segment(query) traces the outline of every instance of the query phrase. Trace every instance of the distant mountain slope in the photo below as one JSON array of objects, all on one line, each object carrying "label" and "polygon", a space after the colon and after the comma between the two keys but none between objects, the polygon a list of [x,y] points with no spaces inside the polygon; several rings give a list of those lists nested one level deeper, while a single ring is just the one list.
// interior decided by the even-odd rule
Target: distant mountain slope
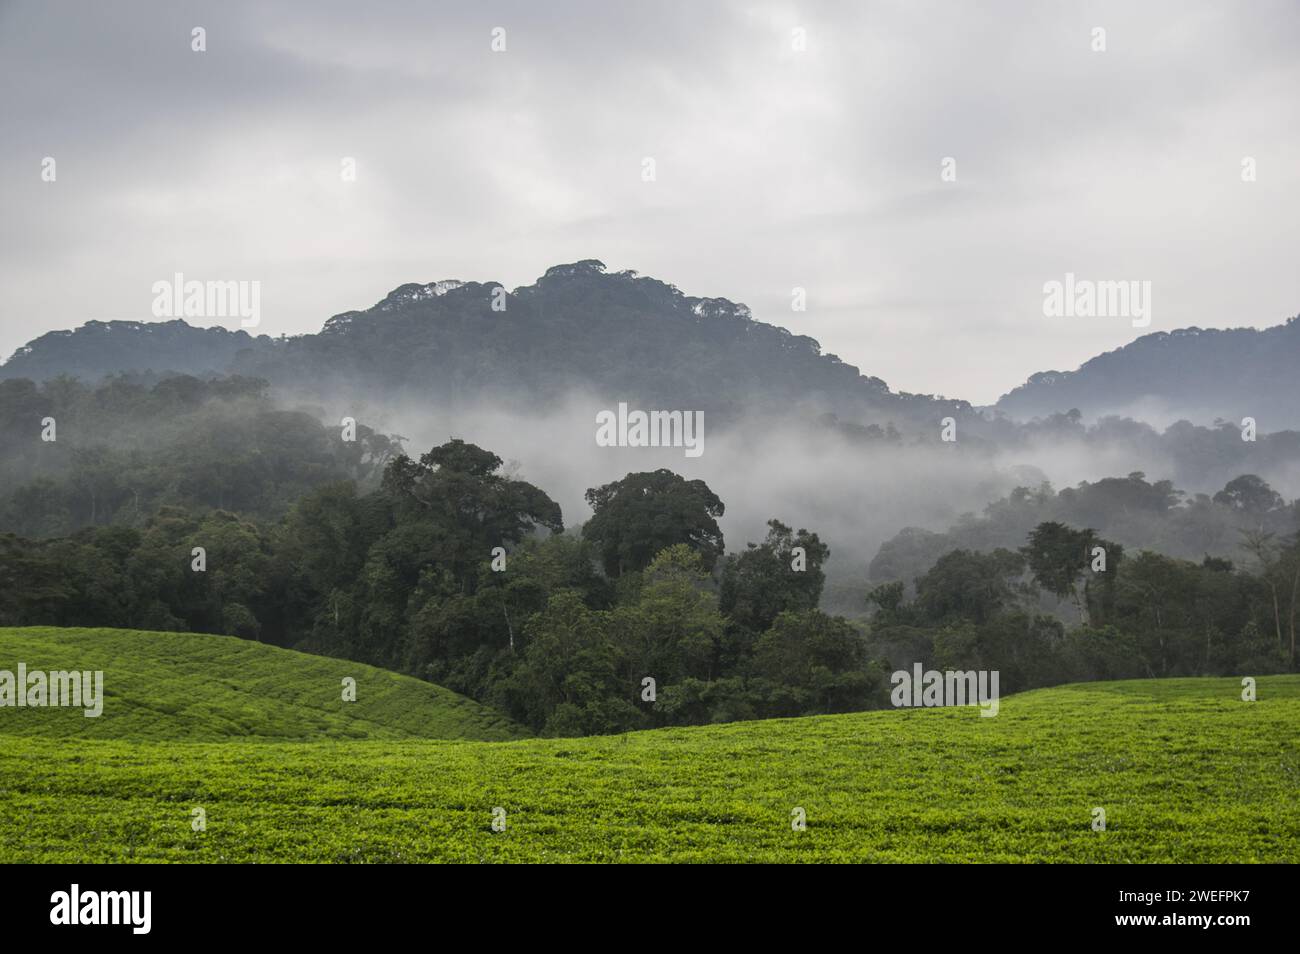
[{"label": "distant mountain slope", "polygon": [[74,331],[62,330],[48,332],[18,349],[0,369],[0,378],[27,378],[38,381],[65,375],[92,380],[113,372],[173,372],[200,375],[222,371],[236,362],[241,351],[266,352],[273,349],[273,341],[265,335],[255,338],[244,331],[231,331],[222,327],[196,328],[179,319],[161,322],[113,321],[89,321]]},{"label": "distant mountain slope", "polygon": [[[15,735],[66,738],[220,741],[224,740],[435,739],[508,740],[530,734],[502,715],[456,693],[413,678],[345,660],[309,655],[229,636],[109,629],[0,628],[0,669],[15,673],[20,661],[28,670],[103,670],[103,714],[88,719],[79,708],[0,708],[0,738]],[[343,702],[343,677],[356,679],[356,701]]]},{"label": "distant mountain slope", "polygon": [[1161,424],[1182,418],[1209,425],[1216,417],[1238,422],[1243,416],[1255,417],[1262,432],[1300,427],[1300,316],[1264,330],[1241,328],[1225,330],[1191,328],[1146,335],[1125,346],[1090,359],[1074,372],[1043,371],[1002,397],[995,407],[1015,418],[1029,419],[1077,408],[1088,418],[1121,413]]},{"label": "distant mountain slope", "polygon": [[802,404],[863,420],[925,421],[929,428],[944,414],[968,412],[968,403],[891,392],[885,383],[822,351],[817,341],[753,319],[747,307],[725,299],[688,297],[671,285],[630,272],[608,273],[601,262],[589,260],[550,268],[536,283],[508,292],[498,283],[448,281],[402,285],[368,310],[346,312],[329,319],[320,333],[277,339],[218,329],[196,329],[180,321],[161,323],[93,322],[74,331],[46,334],[18,351],[0,370],[0,377],[47,378],[62,373],[92,377],[122,370],[234,372],[265,378],[277,387],[308,395],[348,394],[363,399],[472,401],[481,396],[537,408],[578,390],[609,402],[625,400],[652,408],[705,410],[726,417],[762,405],[785,409]]}]

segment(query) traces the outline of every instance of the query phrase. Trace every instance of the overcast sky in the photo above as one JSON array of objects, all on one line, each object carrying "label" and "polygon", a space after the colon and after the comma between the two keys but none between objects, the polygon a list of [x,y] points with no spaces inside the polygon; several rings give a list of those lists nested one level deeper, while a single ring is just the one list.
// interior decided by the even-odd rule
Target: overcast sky
[{"label": "overcast sky", "polygon": [[[989,402],[1036,370],[1069,369],[1144,332],[1190,326],[1268,326],[1300,311],[1300,2],[1063,3],[540,3],[0,3],[0,349],[5,355],[45,331],[113,318],[151,320],[152,283],[172,277],[261,280],[263,334],[314,332],[331,314],[371,305],[400,283],[450,278],[528,285],[550,265],[591,257],[672,282],[688,295],[731,297],[897,388]],[[1086,279],[1151,281],[1152,325],[1136,330],[1126,318],[1044,318],[1042,285],[1069,272]],[[356,158],[356,182],[341,181],[342,157]],[[793,287],[807,289],[807,311],[791,311]],[[1258,181],[1242,182],[1242,158],[1254,157]],[[206,52],[191,50],[191,28],[206,29]],[[56,158],[57,181],[41,181],[45,156]],[[941,181],[943,158],[956,159],[956,182]],[[655,182],[642,181],[643,158],[655,158]],[[505,28],[506,51],[491,51],[496,26]],[[1105,28],[1105,52],[1094,52],[1094,27]],[[805,30],[806,50],[794,50],[794,28]]]}]

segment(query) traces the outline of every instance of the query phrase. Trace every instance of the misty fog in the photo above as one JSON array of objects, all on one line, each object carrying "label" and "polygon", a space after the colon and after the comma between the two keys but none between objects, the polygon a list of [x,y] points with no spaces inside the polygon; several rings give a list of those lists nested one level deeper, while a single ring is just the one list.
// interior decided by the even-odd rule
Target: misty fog
[{"label": "misty fog", "polygon": [[[1150,439],[1091,441],[1038,437],[1014,448],[999,448],[982,441],[946,444],[904,436],[899,443],[855,441],[817,423],[815,408],[792,409],[785,417],[757,413],[728,427],[704,421],[703,453],[693,459],[680,447],[600,447],[595,441],[597,413],[615,406],[609,399],[572,392],[557,410],[539,410],[505,403],[444,406],[415,402],[366,404],[339,397],[322,409],[318,396],[311,406],[328,424],[349,413],[380,431],[406,438],[405,450],[414,457],[454,437],[488,448],[504,460],[504,471],[539,486],[562,507],[566,529],[573,532],[592,515],[584,491],[634,472],[666,468],[689,479],[702,479],[723,500],[727,511],[719,521],[730,553],[764,537],[769,518],[816,532],[832,551],[827,564],[828,592],[857,591],[847,599],[865,606],[867,566],[881,545],[906,526],[945,531],[964,514],[976,514],[1018,486],[1036,487],[1045,480],[1057,489],[1142,470],[1150,480],[1169,479],[1188,494],[1213,493],[1242,470],[1229,460],[1220,469],[1181,471],[1176,461]],[[1289,499],[1300,494],[1300,465],[1285,464],[1261,474]]]}]

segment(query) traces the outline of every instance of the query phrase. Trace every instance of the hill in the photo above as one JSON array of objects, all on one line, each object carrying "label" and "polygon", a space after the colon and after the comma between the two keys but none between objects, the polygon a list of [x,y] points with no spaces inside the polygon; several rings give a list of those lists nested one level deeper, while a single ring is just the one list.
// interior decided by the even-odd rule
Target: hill
[{"label": "hill", "polygon": [[[396,401],[472,403],[481,398],[532,409],[554,406],[575,391],[611,405],[619,399],[652,407],[700,409],[721,423],[758,410],[816,409],[855,423],[896,423],[904,430],[932,431],[936,420],[953,413],[973,436],[992,434],[968,402],[892,391],[885,382],[825,352],[816,340],[754,319],[747,306],[724,298],[688,297],[671,284],[630,271],[608,272],[599,260],[553,266],[533,284],[507,291],[500,283],[448,280],[402,284],[370,308],[336,314],[315,334],[275,338],[217,327],[199,328],[179,319],[162,322],[100,321],[44,334],[18,349],[0,368],[0,379],[50,380],[64,374],[90,381],[114,374],[254,375],[295,396],[327,402],[345,394],[351,406],[391,404]],[[1150,334],[1087,361],[1075,371],[1041,371],[999,399],[995,408],[1016,420],[1043,418],[1077,408],[1090,420],[1110,415],[1130,416],[1162,427],[1182,418],[1203,424],[1254,416],[1265,433],[1300,427],[1294,368],[1300,361],[1300,319],[1270,328],[1184,329]]]},{"label": "hill", "polygon": [[1238,422],[1245,416],[1256,417],[1261,432],[1300,428],[1300,397],[1295,370],[1300,364],[1300,320],[1299,316],[1268,329],[1239,328],[1223,330],[1191,328],[1145,335],[1127,345],[1094,357],[1072,372],[1048,371],[1038,373],[997,401],[996,408],[1022,421],[1078,408],[1087,419],[1119,414],[1163,425],[1181,419],[1209,425],[1217,418]]},{"label": "hill", "polygon": [[[498,743],[384,742],[251,744],[240,741],[166,744],[9,737],[0,751],[0,861],[261,861],[406,862],[411,861],[1300,862],[1300,805],[1294,795],[1300,760],[1300,676],[1261,677],[1258,702],[1243,703],[1238,679],[1197,679],[1073,685],[1004,698],[997,718],[981,718],[974,709],[904,710],[640,732],[622,736]],[[206,831],[191,830],[193,808],[206,811]],[[505,831],[492,831],[493,808],[505,809]],[[1106,830],[1091,829],[1097,807],[1106,810]],[[806,812],[806,831],[793,830],[794,809]]]},{"label": "hill", "polygon": [[[108,629],[0,628],[0,670],[16,672],[19,661],[29,670],[103,670],[103,715],[89,718],[76,708],[0,709],[0,733],[8,746],[23,736],[53,740],[96,739],[167,741],[372,739],[452,739],[505,740],[529,734],[503,716],[464,697],[422,681],[358,663],[290,651],[234,637]],[[343,677],[356,679],[356,701],[343,702]]]},{"label": "hill", "polygon": [[272,340],[264,335],[253,337],[243,330],[233,331],[220,327],[197,328],[180,319],[156,322],[91,320],[74,330],[58,330],[47,332],[17,350],[0,369],[0,378],[26,378],[38,381],[52,379],[64,375],[93,381],[110,373],[154,371],[198,375],[218,371],[234,362],[241,352],[272,349]]},{"label": "hill", "polygon": [[786,411],[797,405],[866,420],[923,422],[928,434],[945,413],[968,414],[969,404],[892,392],[885,383],[822,351],[818,341],[754,319],[746,306],[726,299],[689,297],[670,284],[629,271],[610,273],[596,260],[554,266],[533,284],[508,291],[501,284],[448,280],[401,285],[372,307],[334,315],[318,333],[277,339],[217,328],[199,329],[184,323],[90,322],[74,331],[49,332],[18,350],[0,369],[0,378],[44,379],[63,374],[92,378],[123,371],[251,374],[298,396],[326,400],[347,393],[351,402],[471,402],[486,396],[501,406],[548,407],[579,391],[612,406],[620,399],[654,408],[702,410],[720,421],[763,407]]}]

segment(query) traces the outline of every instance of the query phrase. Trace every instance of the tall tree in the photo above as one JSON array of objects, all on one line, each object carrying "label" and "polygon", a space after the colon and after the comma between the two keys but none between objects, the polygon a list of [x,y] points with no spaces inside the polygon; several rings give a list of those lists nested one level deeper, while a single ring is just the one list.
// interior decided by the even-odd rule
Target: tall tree
[{"label": "tall tree", "polygon": [[515,545],[536,528],[545,528],[556,534],[563,530],[561,508],[538,486],[497,473],[503,462],[496,454],[459,439],[454,439],[423,454],[417,462],[401,454],[386,466],[382,487],[396,502],[399,522],[430,524],[430,534],[437,537],[440,560],[464,592],[474,592],[480,567],[494,548]]},{"label": "tall tree", "polygon": [[786,611],[797,612],[816,609],[825,581],[822,565],[829,555],[829,548],[821,542],[817,534],[801,528],[796,532],[776,519],[768,520],[768,533],[762,544],[749,543],[746,551],[727,560],[723,571],[720,593],[720,608],[737,622],[758,633],[767,630],[779,614]]},{"label": "tall tree", "polygon": [[629,473],[624,479],[586,490],[586,499],[594,513],[583,529],[583,536],[597,545],[605,571],[611,578],[644,569],[660,551],[679,543],[685,544],[701,555],[705,569],[711,571],[723,550],[724,540],[716,519],[725,512],[725,505],[702,480],[687,480],[665,468],[651,472]]},{"label": "tall tree", "polygon": [[1282,497],[1263,479],[1253,474],[1244,474],[1228,482],[1223,489],[1215,494],[1213,498],[1214,502],[1248,514],[1257,515],[1281,508],[1285,503]]}]

